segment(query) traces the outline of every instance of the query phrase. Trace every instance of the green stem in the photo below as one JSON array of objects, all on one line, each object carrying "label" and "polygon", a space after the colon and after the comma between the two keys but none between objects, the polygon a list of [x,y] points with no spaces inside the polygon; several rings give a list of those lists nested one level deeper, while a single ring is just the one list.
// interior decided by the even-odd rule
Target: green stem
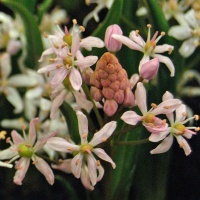
[{"label": "green stem", "polygon": [[149,142],[149,139],[148,138],[144,139],[135,141],[120,141],[114,142],[114,144],[119,145],[137,145],[144,144]]},{"label": "green stem", "polygon": [[123,15],[121,17],[121,21],[127,25],[130,29],[135,30],[136,28],[135,24],[126,17]]},{"label": "green stem", "polygon": [[98,108],[97,108],[95,103],[91,95],[87,85],[84,83],[83,82],[82,87],[83,89],[89,99],[93,104],[93,109],[96,116],[99,124],[101,128],[102,126],[103,128],[104,122],[103,124],[103,120],[99,112]]}]

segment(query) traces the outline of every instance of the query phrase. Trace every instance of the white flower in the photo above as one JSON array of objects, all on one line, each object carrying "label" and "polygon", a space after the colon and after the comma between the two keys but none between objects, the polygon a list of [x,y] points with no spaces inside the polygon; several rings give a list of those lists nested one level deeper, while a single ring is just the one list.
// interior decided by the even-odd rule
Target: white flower
[{"label": "white flower", "polygon": [[148,29],[148,35],[146,43],[140,35],[138,30],[134,31],[131,31],[129,35],[129,38],[125,36],[114,34],[111,36],[114,38],[130,48],[131,49],[143,52],[144,54],[142,60],[140,61],[139,68],[139,72],[142,65],[150,60],[150,57],[157,58],[158,58],[159,62],[164,63],[168,68],[170,70],[171,76],[174,76],[175,71],[174,66],[171,60],[166,56],[160,55],[160,53],[164,53],[164,52],[168,51],[169,55],[171,53],[174,47],[170,45],[166,44],[162,45],[157,45],[157,43],[161,38],[161,37],[165,35],[165,33],[161,31],[161,35],[157,37],[158,33],[158,31],[156,32],[152,38],[151,39],[150,33],[151,25],[149,24],[147,25]]},{"label": "white flower", "polygon": [[[93,153],[100,158],[106,161],[111,163],[112,167],[115,168],[115,164],[110,157],[106,154],[104,150],[100,148],[93,148],[101,143],[106,141],[112,134],[116,127],[116,122],[112,121],[106,124],[100,131],[96,132],[89,143],[87,139],[88,135],[88,121],[85,115],[81,111],[77,111],[80,139],[81,137],[81,144],[77,145],[62,138],[56,137],[52,138],[48,140],[47,145],[54,150],[69,153],[76,153],[74,158],[70,161],[71,167],[71,171],[77,179],[81,177],[82,182],[88,183],[88,179],[91,186],[91,190],[95,184],[103,177],[102,173],[103,173],[102,167],[100,167],[100,161],[94,157]],[[96,172],[99,171],[99,174]]]},{"label": "white flower", "polygon": [[184,16],[184,17],[186,24],[184,25],[180,25],[172,26],[169,30],[168,34],[178,40],[185,40],[179,50],[179,52],[182,56],[186,58],[193,54],[193,53],[198,46],[199,46],[200,40],[200,21],[199,19],[195,17],[195,11],[192,9],[191,8]]},{"label": "white flower", "polygon": [[4,54],[0,55],[0,72],[1,70],[0,77],[0,94],[3,93],[7,99],[14,107],[14,113],[18,113],[22,112],[24,106],[20,95],[16,88],[17,87],[32,87],[36,85],[38,83],[37,82],[34,78],[24,74],[17,74],[10,77],[9,77],[11,73],[11,64],[10,55],[7,53],[2,53]]},{"label": "white flower", "polygon": [[115,0],[85,0],[86,4],[89,5],[92,3],[94,3],[98,4],[93,11],[86,16],[83,21],[83,26],[86,26],[89,20],[93,18],[94,18],[96,22],[99,22],[99,18],[98,14],[101,10],[105,8],[110,9],[114,1]]},{"label": "white flower", "polygon": [[[189,140],[196,132],[189,130],[192,129],[197,130],[198,132],[199,128],[193,127],[187,127],[183,124],[185,124],[189,121],[195,118],[197,121],[198,117],[199,116],[196,116],[186,119],[186,106],[182,103],[176,110],[176,117],[174,121],[174,113],[170,113],[166,115],[169,120],[171,127],[168,127],[165,131],[158,133],[152,133],[150,137],[149,136],[149,140],[153,142],[157,142],[163,140],[156,148],[150,151],[151,154],[156,154],[163,153],[169,150],[173,142],[173,138],[175,137],[180,146],[184,151],[186,155],[189,155],[191,152],[190,146],[184,138],[185,137]],[[172,93],[166,92],[164,96],[163,95],[163,100],[169,99],[173,99]]]}]

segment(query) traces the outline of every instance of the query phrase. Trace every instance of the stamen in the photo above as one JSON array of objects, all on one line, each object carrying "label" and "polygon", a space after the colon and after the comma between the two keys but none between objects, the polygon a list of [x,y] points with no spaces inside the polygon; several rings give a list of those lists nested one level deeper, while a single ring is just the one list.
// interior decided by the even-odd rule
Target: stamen
[{"label": "stamen", "polygon": [[83,26],[79,26],[79,28],[83,33],[85,31],[85,27]]},{"label": "stamen", "polygon": [[63,159],[59,159],[58,161],[59,163],[63,163]]},{"label": "stamen", "polygon": [[100,160],[97,160],[96,165],[98,166],[102,165],[100,163]]},{"label": "stamen", "polygon": [[152,102],[151,107],[156,108],[157,106],[154,102],[153,104]]},{"label": "stamen", "polygon": [[139,35],[139,30],[136,30],[135,33],[138,38]]},{"label": "stamen", "polygon": [[68,146],[67,150],[72,151],[73,151],[73,148],[69,147]]},{"label": "stamen", "polygon": [[171,107],[167,105],[163,107],[166,109],[169,109]]},{"label": "stamen", "polygon": [[77,24],[77,20],[75,19],[72,20],[72,21],[75,26]]},{"label": "stamen", "polygon": [[78,158],[75,163],[75,165],[78,165],[80,160]]},{"label": "stamen", "polygon": [[64,65],[60,64],[59,64],[55,67],[60,68]]},{"label": "stamen", "polygon": [[36,163],[37,165],[38,160],[35,160],[31,163],[35,165]]},{"label": "stamen", "polygon": [[67,55],[72,57],[74,55],[70,52],[68,52]]},{"label": "stamen", "polygon": [[196,132],[200,130],[200,127],[196,127],[195,130]]},{"label": "stamen", "polygon": [[63,45],[62,43],[61,48],[63,48],[67,46],[69,45],[66,43],[64,44]]},{"label": "stamen", "polygon": [[50,57],[49,62],[54,63],[55,61],[55,59],[54,58],[51,58]]},{"label": "stamen", "polygon": [[5,131],[0,131],[0,139],[4,139],[3,140],[7,137],[4,136],[8,133]]},{"label": "stamen", "polygon": [[147,24],[148,29],[149,28],[152,28],[152,25],[151,24]]},{"label": "stamen", "polygon": [[199,115],[194,115],[194,118],[197,122],[199,119]]},{"label": "stamen", "polygon": [[11,138],[9,137],[7,138],[6,139],[6,143],[10,143],[11,142]]},{"label": "stamen", "polygon": [[172,53],[173,49],[174,48],[169,48],[168,54],[170,55]]},{"label": "stamen", "polygon": [[48,38],[48,35],[45,31],[43,34],[45,38]]},{"label": "stamen", "polygon": [[71,68],[69,64],[65,64],[67,65],[65,66],[68,71],[70,68]]},{"label": "stamen", "polygon": [[165,34],[165,32],[162,31],[161,34],[163,37]]},{"label": "stamen", "polygon": [[164,126],[166,123],[166,119],[162,120],[163,124]]},{"label": "stamen", "polygon": [[22,123],[21,127],[24,131],[25,130],[28,128],[23,124]]},{"label": "stamen", "polygon": [[188,115],[186,114],[188,113],[184,112],[181,114],[185,117]]},{"label": "stamen", "polygon": [[102,142],[106,142],[107,140],[107,138],[102,138]]},{"label": "stamen", "polygon": [[85,133],[82,135],[82,138],[85,138],[83,139],[87,138],[88,134],[86,133]]}]

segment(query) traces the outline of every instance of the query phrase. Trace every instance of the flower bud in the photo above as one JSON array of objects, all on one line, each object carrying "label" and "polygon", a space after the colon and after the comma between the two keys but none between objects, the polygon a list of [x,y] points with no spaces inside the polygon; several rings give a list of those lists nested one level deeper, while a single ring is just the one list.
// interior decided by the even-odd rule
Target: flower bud
[{"label": "flower bud", "polygon": [[105,112],[107,116],[113,116],[117,110],[118,109],[118,105],[116,101],[112,99],[113,100],[108,100],[108,99],[105,101],[104,108],[103,107],[104,111]]},{"label": "flower bud", "polygon": [[105,42],[105,45],[108,51],[113,52],[113,53],[119,51],[121,49],[122,43],[113,38],[112,39],[112,34],[116,34],[121,35],[123,34],[121,28],[116,24],[115,24],[108,26],[108,28],[106,30],[104,42]]},{"label": "flower bud", "polygon": [[142,65],[140,70],[140,74],[143,79],[151,80],[151,79],[155,78],[155,77],[157,74],[159,66],[159,62],[158,58],[155,58],[147,62]]}]

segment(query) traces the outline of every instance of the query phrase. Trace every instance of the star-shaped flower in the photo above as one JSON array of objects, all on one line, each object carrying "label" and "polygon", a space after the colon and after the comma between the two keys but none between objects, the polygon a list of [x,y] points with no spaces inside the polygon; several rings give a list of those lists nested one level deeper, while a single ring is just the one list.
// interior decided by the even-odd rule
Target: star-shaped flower
[{"label": "star-shaped flower", "polygon": [[95,133],[93,137],[89,143],[87,139],[88,135],[88,121],[85,115],[81,111],[77,111],[78,122],[79,126],[79,132],[81,140],[81,144],[77,145],[70,141],[68,141],[62,138],[56,137],[48,139],[47,145],[51,148],[58,151],[75,154],[74,158],[70,162],[71,167],[71,171],[77,179],[81,177],[83,183],[85,180],[88,184],[88,179],[92,189],[92,187],[100,180],[100,176],[102,179],[102,175],[98,175],[97,171],[103,172],[101,167],[100,161],[95,158],[93,154],[106,161],[111,163],[112,167],[115,168],[115,164],[109,156],[105,152],[102,148],[94,148],[99,144],[106,141],[112,134],[116,127],[116,122],[112,121],[104,125],[102,129]]}]

